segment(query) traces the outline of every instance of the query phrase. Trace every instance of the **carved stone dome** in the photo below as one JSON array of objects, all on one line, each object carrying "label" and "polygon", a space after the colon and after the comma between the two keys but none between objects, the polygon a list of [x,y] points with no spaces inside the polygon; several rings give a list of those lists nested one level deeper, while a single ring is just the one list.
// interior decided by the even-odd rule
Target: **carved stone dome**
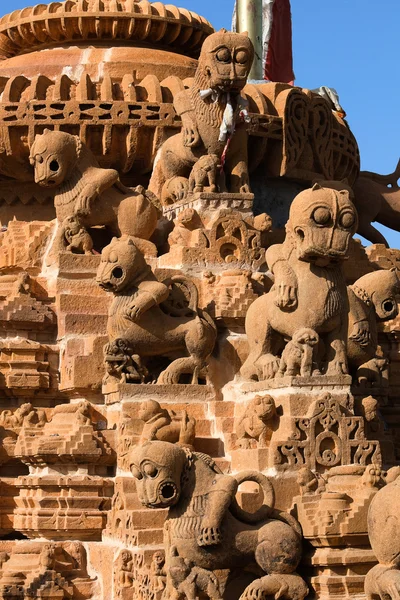
[{"label": "carved stone dome", "polygon": [[214,31],[211,24],[204,18],[188,10],[159,2],[152,3],[147,0],[68,0],[64,2],[53,2],[17,10],[0,18],[0,60],[56,44],[90,42],[94,44],[105,41],[155,44],[177,49],[182,53],[197,57],[205,37]]}]

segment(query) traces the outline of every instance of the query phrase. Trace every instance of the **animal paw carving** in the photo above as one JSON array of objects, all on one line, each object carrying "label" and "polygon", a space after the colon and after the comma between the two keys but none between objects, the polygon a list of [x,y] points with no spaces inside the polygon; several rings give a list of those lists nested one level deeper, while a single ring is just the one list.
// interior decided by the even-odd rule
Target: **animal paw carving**
[{"label": "animal paw carving", "polygon": [[206,527],[208,526],[202,528],[200,534],[197,539],[198,545],[202,547],[207,546],[212,546],[220,544],[222,540],[222,535],[220,529],[217,527]]},{"label": "animal paw carving", "polygon": [[200,136],[197,128],[193,123],[191,126],[187,126],[183,128],[183,143],[185,147],[190,147],[190,148],[198,146],[200,143]]},{"label": "animal paw carving", "polygon": [[127,309],[124,313],[126,317],[127,318],[133,322],[137,322],[144,311],[144,308],[139,305],[134,305]]},{"label": "animal paw carving", "polygon": [[361,346],[364,347],[369,345],[371,340],[369,322],[364,320],[355,324],[352,333],[349,338]]},{"label": "animal paw carving", "polygon": [[276,292],[275,305],[279,308],[283,310],[294,310],[297,306],[297,287],[291,285],[287,285],[282,283],[276,286]]}]

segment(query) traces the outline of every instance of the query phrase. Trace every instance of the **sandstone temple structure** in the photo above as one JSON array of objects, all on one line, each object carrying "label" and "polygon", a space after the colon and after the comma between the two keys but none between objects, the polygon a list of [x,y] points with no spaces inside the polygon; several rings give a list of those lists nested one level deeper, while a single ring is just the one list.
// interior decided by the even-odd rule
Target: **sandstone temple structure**
[{"label": "sandstone temple structure", "polygon": [[[0,20],[0,600],[265,600],[399,600],[400,587],[400,255],[371,223],[380,222],[400,231],[400,171],[388,176],[360,172],[359,148],[346,120],[328,99],[308,90],[281,83],[246,83],[255,52],[248,35],[214,30],[210,22],[186,9],[147,0],[66,0],[17,10]],[[358,231],[372,243],[366,248],[354,236]]]}]

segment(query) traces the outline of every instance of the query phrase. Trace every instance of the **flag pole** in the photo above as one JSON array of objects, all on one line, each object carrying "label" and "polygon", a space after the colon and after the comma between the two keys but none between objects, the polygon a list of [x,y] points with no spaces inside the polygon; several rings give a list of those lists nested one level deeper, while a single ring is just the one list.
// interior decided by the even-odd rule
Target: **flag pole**
[{"label": "flag pole", "polygon": [[255,55],[252,67],[249,76],[249,80],[261,80],[264,78],[263,59],[262,23],[262,0],[237,0],[237,25],[236,29],[238,33],[247,31],[250,38],[254,46],[255,51]]}]

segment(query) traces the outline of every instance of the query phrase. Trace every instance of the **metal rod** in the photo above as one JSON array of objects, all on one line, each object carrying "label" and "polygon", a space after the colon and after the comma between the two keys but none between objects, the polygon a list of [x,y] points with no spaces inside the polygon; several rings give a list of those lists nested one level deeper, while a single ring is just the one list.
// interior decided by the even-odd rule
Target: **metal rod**
[{"label": "metal rod", "polygon": [[237,0],[237,32],[243,32],[247,31],[250,38],[254,46],[255,52],[255,58],[249,75],[249,79],[256,80],[262,80],[264,76],[263,62],[262,58],[263,54],[262,35],[262,0]]}]

